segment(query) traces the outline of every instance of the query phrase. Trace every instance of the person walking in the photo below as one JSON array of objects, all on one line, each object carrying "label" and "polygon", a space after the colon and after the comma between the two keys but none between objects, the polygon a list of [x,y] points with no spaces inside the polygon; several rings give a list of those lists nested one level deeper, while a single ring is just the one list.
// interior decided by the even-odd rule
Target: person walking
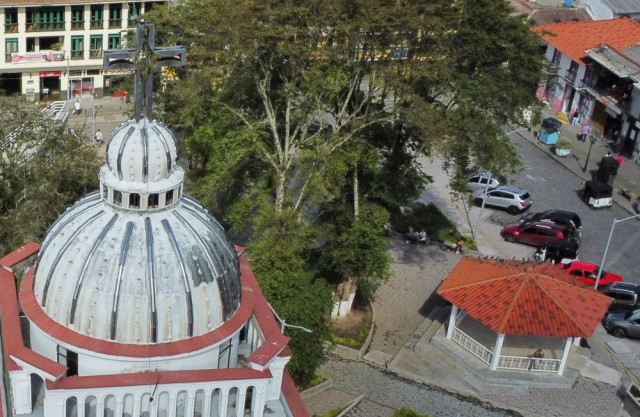
[{"label": "person walking", "polygon": [[573,115],[571,122],[571,125],[578,125],[579,123],[579,118],[580,120],[579,113],[579,112],[580,111],[576,110]]},{"label": "person walking", "polygon": [[98,129],[95,134],[95,138],[94,136],[95,142],[95,146],[97,147],[102,145],[103,143],[103,135],[100,129]]},{"label": "person walking", "polygon": [[579,140],[583,142],[587,141],[586,140],[587,135],[590,133],[590,126],[588,122],[587,122],[583,125],[582,130],[582,132],[579,137]]},{"label": "person walking", "polygon": [[82,111],[81,109],[81,105],[79,101],[80,100],[76,100],[75,104],[75,108],[74,113],[76,115],[80,115]]}]

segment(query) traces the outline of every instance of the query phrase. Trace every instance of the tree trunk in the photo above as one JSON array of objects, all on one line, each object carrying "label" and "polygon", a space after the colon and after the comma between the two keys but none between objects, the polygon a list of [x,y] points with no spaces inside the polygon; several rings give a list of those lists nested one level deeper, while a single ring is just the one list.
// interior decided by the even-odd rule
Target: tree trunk
[{"label": "tree trunk", "polygon": [[348,315],[352,307],[357,289],[357,278],[350,278],[350,279],[339,284],[338,284],[336,292],[333,300],[334,304],[331,315],[332,318],[339,318]]},{"label": "tree trunk", "polygon": [[353,190],[354,218],[356,218],[357,220],[359,213],[359,182],[358,177],[357,164],[356,166],[353,173]]},{"label": "tree trunk", "polygon": [[277,175],[277,183],[275,193],[276,191],[275,200],[275,211],[276,215],[280,215],[282,212],[284,201],[285,191],[286,173],[278,172]]}]

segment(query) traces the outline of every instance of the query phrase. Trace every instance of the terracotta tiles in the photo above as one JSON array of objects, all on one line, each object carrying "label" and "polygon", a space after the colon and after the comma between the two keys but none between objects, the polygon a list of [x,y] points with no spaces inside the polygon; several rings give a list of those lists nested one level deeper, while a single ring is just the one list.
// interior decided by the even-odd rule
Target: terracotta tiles
[{"label": "terracotta tiles", "polygon": [[5,256],[0,259],[0,265],[10,268],[28,258],[38,252],[40,248],[40,244],[33,242],[29,242],[18,249]]},{"label": "terracotta tiles", "polygon": [[565,54],[572,60],[579,63],[585,64],[586,50],[603,44],[607,44],[616,49],[621,50],[640,42],[640,24],[628,18],[619,19],[575,22],[557,23],[537,26],[533,29],[544,39]]},{"label": "terracotta tiles", "polygon": [[441,285],[437,292],[446,299],[494,331],[505,334],[562,337],[590,337],[607,310],[612,299],[587,286],[551,264],[545,264],[463,258]]}]

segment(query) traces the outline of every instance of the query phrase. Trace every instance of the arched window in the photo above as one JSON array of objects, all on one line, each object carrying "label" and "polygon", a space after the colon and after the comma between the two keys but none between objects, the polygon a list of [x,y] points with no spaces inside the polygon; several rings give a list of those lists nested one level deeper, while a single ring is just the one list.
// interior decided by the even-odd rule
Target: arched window
[{"label": "arched window", "polygon": [[134,399],[133,395],[129,394],[126,394],[123,399],[122,412],[122,413],[121,417],[131,417],[135,414],[133,414],[134,404]]},{"label": "arched window", "polygon": [[65,403],[65,417],[77,417],[78,413],[77,406],[77,397],[73,396],[68,398],[67,399]]},{"label": "arched window", "polygon": [[133,193],[129,194],[129,208],[140,208],[140,195],[137,193]]},{"label": "arched window", "polygon": [[122,194],[120,191],[114,190],[113,193],[113,204],[117,205],[118,206],[122,206]]},{"label": "arched window", "polygon": [[170,190],[166,192],[165,200],[165,204],[168,204],[166,205],[173,203],[174,194],[174,190]]},{"label": "arched window", "polygon": [[196,391],[194,399],[194,416],[199,416],[203,417],[204,415],[204,390],[201,389]]},{"label": "arched window", "polygon": [[170,398],[169,393],[165,391],[166,392],[163,392],[158,395],[157,412],[157,416],[160,417],[167,417],[170,415],[169,412]]},{"label": "arched window", "polygon": [[148,197],[148,208],[157,208],[159,205],[159,194],[155,193],[154,194],[150,194]]},{"label": "arched window", "polygon": [[98,417],[97,410],[97,400],[95,396],[91,395],[91,396],[86,397],[84,403],[84,416],[87,417]]},{"label": "arched window", "polygon": [[237,408],[241,405],[237,404],[239,393],[238,387],[234,387],[229,390],[227,405],[227,410],[224,416],[237,416]]},{"label": "arched window", "polygon": [[256,387],[250,385],[246,390],[243,413],[242,415],[249,417],[253,416],[255,411],[258,406],[257,402]]},{"label": "arched window", "polygon": [[104,400],[103,405],[103,412],[102,416],[105,417],[115,417],[116,401],[115,396],[113,395],[107,395]]},{"label": "arched window", "polygon": [[175,416],[178,417],[186,417],[186,411],[188,399],[188,396],[186,391],[181,391],[177,394],[176,399],[176,409]]},{"label": "arched window", "polygon": [[211,397],[210,409],[210,413],[209,417],[220,417],[221,415],[220,405],[221,401],[221,389],[218,388],[213,391]]}]

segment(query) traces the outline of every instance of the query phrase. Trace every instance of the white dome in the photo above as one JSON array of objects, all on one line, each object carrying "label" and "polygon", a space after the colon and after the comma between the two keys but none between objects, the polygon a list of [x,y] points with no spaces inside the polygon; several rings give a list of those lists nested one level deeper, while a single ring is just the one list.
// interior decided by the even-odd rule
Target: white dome
[{"label": "white dome", "polygon": [[[110,140],[107,166],[100,169],[101,191],[86,196],[63,214],[49,230],[39,254],[33,290],[38,302],[48,316],[78,333],[99,339],[134,344],[162,343],[176,341],[205,334],[219,327],[236,312],[240,304],[240,275],[238,257],[222,226],[196,201],[182,194],[183,171],[175,165],[175,142],[169,130],[153,122],[132,121],[119,127]],[[149,155],[162,161],[148,171],[146,182],[144,165]]]}]

